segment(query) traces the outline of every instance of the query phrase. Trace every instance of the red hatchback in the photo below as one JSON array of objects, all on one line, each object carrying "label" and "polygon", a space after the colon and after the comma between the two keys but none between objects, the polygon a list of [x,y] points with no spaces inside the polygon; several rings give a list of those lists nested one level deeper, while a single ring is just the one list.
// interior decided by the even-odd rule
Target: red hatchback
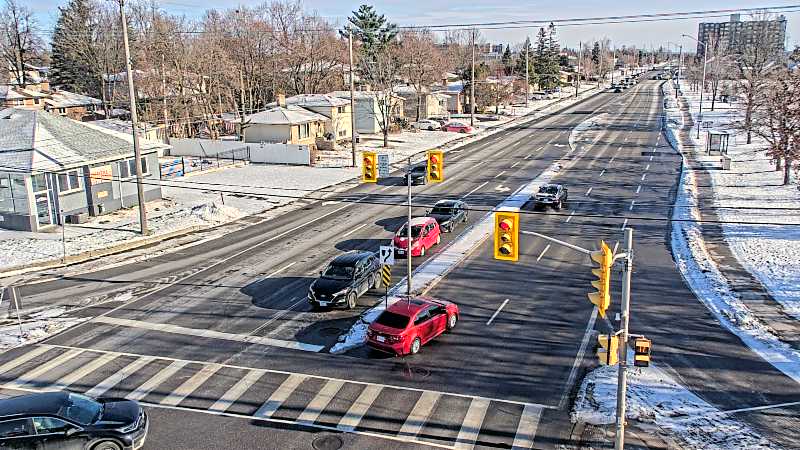
[{"label": "red hatchback", "polygon": [[[438,223],[433,217],[420,217],[411,219],[411,230],[412,240],[410,252],[412,257],[417,256],[424,256],[427,250],[434,246],[439,244],[441,240],[441,231]],[[406,257],[408,249],[407,228],[408,228],[407,222],[397,231],[393,240],[395,255],[399,257]]]},{"label": "red hatchback", "polygon": [[418,353],[422,345],[443,333],[454,328],[458,320],[459,311],[457,305],[451,302],[421,296],[414,297],[409,300],[400,300],[391,305],[369,326],[367,334],[367,344],[373,348],[401,356]]},{"label": "red hatchback", "polygon": [[441,128],[445,131],[452,132],[469,133],[473,132],[473,128],[469,125],[459,122],[450,122],[445,125]]}]

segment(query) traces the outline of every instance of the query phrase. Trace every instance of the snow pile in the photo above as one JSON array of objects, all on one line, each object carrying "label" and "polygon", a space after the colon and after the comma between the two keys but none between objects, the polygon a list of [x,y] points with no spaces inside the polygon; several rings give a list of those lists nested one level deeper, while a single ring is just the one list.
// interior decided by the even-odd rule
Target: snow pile
[{"label": "snow pile", "polygon": [[37,312],[39,313],[29,315],[30,319],[23,320],[20,334],[20,324],[14,320],[6,320],[4,325],[0,327],[0,352],[19,346],[26,345],[38,342],[48,337],[88,320],[88,318],[61,317],[68,310],[64,307],[57,307]]},{"label": "snow pile", "polygon": [[211,202],[191,207],[191,214],[200,218],[203,222],[212,223],[223,223],[240,218],[243,214],[238,210],[230,206],[221,205],[216,202]]},{"label": "snow pile", "polygon": [[[647,368],[628,368],[627,413],[625,418],[652,424],[668,432],[683,444],[684,448],[699,449],[737,449],[764,450],[773,448],[768,441],[744,424],[729,418],[717,409],[686,389],[659,368],[652,365]],[[615,422],[618,366],[602,366],[587,374],[577,395],[572,414],[572,421],[598,425],[608,425]]]}]

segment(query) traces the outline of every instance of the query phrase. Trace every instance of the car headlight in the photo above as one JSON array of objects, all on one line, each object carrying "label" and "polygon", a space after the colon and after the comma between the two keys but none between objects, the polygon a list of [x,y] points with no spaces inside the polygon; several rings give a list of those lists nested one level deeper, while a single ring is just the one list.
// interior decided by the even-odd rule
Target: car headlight
[{"label": "car headlight", "polygon": [[313,289],[310,287],[308,291],[308,296],[313,299],[315,298],[315,295]]},{"label": "car headlight", "polygon": [[344,289],[339,291],[333,294],[333,297],[336,297],[347,294],[347,293],[349,289],[347,288]]},{"label": "car headlight", "polygon": [[138,428],[139,422],[139,420],[137,420],[132,423],[126,426],[119,428],[119,432],[126,434],[134,431]]}]

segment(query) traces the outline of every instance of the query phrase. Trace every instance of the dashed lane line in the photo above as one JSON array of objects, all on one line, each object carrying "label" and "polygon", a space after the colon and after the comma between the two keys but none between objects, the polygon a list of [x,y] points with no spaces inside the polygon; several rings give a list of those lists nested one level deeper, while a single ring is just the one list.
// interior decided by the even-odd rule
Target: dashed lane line
[{"label": "dashed lane line", "polygon": [[551,245],[547,243],[546,247],[545,247],[537,258],[536,260],[537,262],[540,261],[545,254],[549,249]]},{"label": "dashed lane line", "polygon": [[593,187],[591,187],[586,191],[585,196],[589,196],[591,192],[593,189]]},{"label": "dashed lane line", "polygon": [[473,189],[463,196],[462,195],[462,199],[465,198],[466,198],[475,192],[488,184],[488,182],[489,181],[485,182]]},{"label": "dashed lane line", "polygon": [[486,323],[487,326],[491,325],[491,324],[497,316],[506,305],[509,301],[509,299],[505,299],[502,303]]}]

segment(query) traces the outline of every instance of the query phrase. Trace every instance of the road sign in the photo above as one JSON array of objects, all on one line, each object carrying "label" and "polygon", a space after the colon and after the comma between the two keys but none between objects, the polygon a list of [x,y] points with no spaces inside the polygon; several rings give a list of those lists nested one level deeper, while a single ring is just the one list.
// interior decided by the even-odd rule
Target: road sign
[{"label": "road sign", "polygon": [[385,178],[389,177],[390,170],[389,163],[389,155],[384,153],[384,154],[377,154],[378,160],[378,174],[379,178]]},{"label": "road sign", "polygon": [[712,128],[713,126],[713,121],[703,121],[702,123],[702,127],[705,128]]},{"label": "road sign", "polygon": [[390,285],[391,279],[391,266],[387,265],[383,265],[381,269],[381,275],[383,284],[387,287]]},{"label": "road sign", "polygon": [[394,265],[395,261],[394,256],[394,246],[380,246],[380,253],[379,251],[380,259],[380,265]]}]

